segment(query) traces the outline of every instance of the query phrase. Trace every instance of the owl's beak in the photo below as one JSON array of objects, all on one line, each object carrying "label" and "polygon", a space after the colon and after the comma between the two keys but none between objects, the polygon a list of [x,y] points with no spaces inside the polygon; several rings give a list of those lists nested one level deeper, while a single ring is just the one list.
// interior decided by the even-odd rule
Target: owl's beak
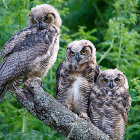
[{"label": "owl's beak", "polygon": [[80,57],[78,53],[75,55],[75,58],[78,63],[80,61]]},{"label": "owl's beak", "polygon": [[41,31],[43,28],[42,22],[38,22],[38,27]]},{"label": "owl's beak", "polygon": [[113,80],[111,80],[109,86],[111,89],[114,87]]}]

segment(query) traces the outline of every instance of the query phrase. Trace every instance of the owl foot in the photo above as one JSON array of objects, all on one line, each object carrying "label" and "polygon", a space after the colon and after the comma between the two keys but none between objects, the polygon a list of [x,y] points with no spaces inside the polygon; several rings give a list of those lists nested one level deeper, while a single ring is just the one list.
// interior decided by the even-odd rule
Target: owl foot
[{"label": "owl foot", "polygon": [[42,80],[38,77],[32,77],[34,78],[30,78],[26,81],[25,85],[33,87],[31,86],[33,86],[32,83],[37,83],[41,88],[42,84]]},{"label": "owl foot", "polygon": [[37,77],[32,77],[34,78],[29,78],[25,83],[25,85],[26,89],[32,92],[33,88],[36,87],[42,87],[42,80],[41,79]]},{"label": "owl foot", "polygon": [[90,119],[87,115],[87,113],[81,113],[79,116],[79,117],[84,119],[89,122],[90,120]]}]

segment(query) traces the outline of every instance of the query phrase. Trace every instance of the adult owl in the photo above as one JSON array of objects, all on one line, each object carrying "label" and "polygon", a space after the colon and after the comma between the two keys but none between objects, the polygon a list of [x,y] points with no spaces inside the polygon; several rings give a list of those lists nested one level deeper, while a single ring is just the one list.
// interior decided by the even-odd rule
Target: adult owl
[{"label": "adult owl", "polygon": [[0,65],[0,100],[2,100],[4,96],[7,89],[14,89],[13,87],[21,84],[29,78],[39,77],[40,78],[45,76],[56,60],[58,51],[59,49],[59,39],[60,33],[61,19],[59,13],[51,6],[46,4],[42,4],[35,7],[31,9],[31,11],[29,14],[29,27],[20,31],[13,36],[4,46],[1,52],[1,56],[3,59],[1,64]]},{"label": "adult owl", "polygon": [[129,109],[131,104],[131,98],[128,92],[128,83],[127,79],[124,74],[120,71],[116,69],[111,69],[100,72],[96,82],[93,87],[92,90],[90,97],[89,106],[89,115],[91,122],[105,133],[109,135],[111,140],[123,140],[124,138],[126,121],[127,121]]},{"label": "adult owl", "polygon": [[69,44],[66,50],[66,58],[63,62],[62,61],[58,67],[56,74],[56,90],[57,100],[63,104],[65,106],[71,110],[76,113],[81,117],[85,119],[88,119],[87,113],[88,105],[88,101],[89,95],[91,88],[92,83],[94,83],[99,73],[99,67],[96,62],[96,50],[94,46],[90,41],[86,40],[81,40],[79,41],[75,41]]}]

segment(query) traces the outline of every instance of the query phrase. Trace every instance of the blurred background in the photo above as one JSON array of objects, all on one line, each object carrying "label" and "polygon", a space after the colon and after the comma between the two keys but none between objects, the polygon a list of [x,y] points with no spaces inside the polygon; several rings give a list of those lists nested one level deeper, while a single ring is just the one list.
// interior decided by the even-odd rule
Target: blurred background
[{"label": "blurred background", "polygon": [[[0,48],[18,31],[26,27],[27,27],[27,17],[29,12],[31,8],[39,4],[47,3],[52,5],[59,11],[63,21],[63,25],[61,29],[60,49],[57,61],[53,67],[50,70],[47,76],[43,80],[44,90],[50,94],[55,97],[55,87],[56,83],[55,74],[57,67],[61,61],[65,59],[65,51],[66,47],[70,42],[75,40],[86,39],[92,41],[96,48],[97,52],[97,61],[100,66],[102,70],[110,68],[117,68],[125,73],[128,79],[130,88],[129,92],[132,98],[132,103],[127,124],[126,132],[125,136],[125,140],[140,140],[140,1],[136,0],[0,0]],[[45,125],[40,121],[31,115],[16,101],[15,96],[11,98],[7,92],[6,98],[0,105],[0,140],[64,140],[65,138],[52,129]]]}]

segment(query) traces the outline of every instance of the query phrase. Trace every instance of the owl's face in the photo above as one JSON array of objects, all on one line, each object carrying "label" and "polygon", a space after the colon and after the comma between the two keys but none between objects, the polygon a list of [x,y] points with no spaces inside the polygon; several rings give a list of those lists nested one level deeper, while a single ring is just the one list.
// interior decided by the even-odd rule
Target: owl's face
[{"label": "owl's face", "polygon": [[40,29],[44,29],[49,28],[49,27],[54,25],[55,26],[59,28],[60,28],[62,22],[59,14],[52,6],[45,4],[41,4],[43,5],[37,5],[36,7],[32,8],[30,13],[29,14],[29,26],[32,27],[38,27]]},{"label": "owl's face", "polygon": [[102,72],[101,73],[98,77],[97,80],[98,85],[101,87],[105,88],[109,90],[114,90],[112,89],[120,87],[124,87],[128,88],[128,83],[126,78],[122,72],[116,69],[108,69],[110,70],[106,70]]},{"label": "owl's face", "polygon": [[96,61],[96,50],[94,46],[90,41],[86,40],[81,40],[79,41],[75,41],[69,44],[66,51],[66,55],[69,62],[71,62],[72,65],[84,64],[86,62],[90,61],[92,59]]}]

